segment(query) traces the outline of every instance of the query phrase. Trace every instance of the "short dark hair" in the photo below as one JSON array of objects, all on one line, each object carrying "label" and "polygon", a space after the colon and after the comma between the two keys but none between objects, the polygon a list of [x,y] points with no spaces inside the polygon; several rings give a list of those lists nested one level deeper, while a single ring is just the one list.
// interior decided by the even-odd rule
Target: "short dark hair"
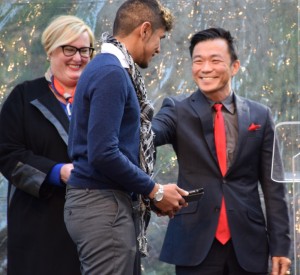
[{"label": "short dark hair", "polygon": [[205,40],[223,39],[227,42],[230,56],[231,56],[231,62],[235,62],[238,58],[237,53],[235,47],[235,40],[232,36],[230,32],[225,30],[221,28],[208,28],[210,29],[203,30],[198,32],[192,36],[189,49],[191,57],[192,57],[193,51],[195,46],[200,42],[207,41]]},{"label": "short dark hair", "polygon": [[161,4],[158,0],[128,0],[122,4],[118,10],[114,21],[113,30],[113,35],[125,36],[129,34],[136,28],[145,22],[150,22],[154,31],[160,28],[164,28],[166,32],[172,30],[174,18],[169,9],[165,8]]}]

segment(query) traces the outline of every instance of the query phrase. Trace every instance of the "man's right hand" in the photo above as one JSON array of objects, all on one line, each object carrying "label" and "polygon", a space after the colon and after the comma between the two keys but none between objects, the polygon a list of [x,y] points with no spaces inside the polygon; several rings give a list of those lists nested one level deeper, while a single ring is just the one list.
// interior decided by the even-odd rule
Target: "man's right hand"
[{"label": "man's right hand", "polygon": [[[155,203],[155,206],[159,208],[162,214],[165,214],[169,216],[169,218],[173,218],[176,212],[180,210],[182,207],[186,207],[188,205],[182,197],[183,196],[187,196],[189,192],[185,190],[180,188],[175,184],[165,184],[167,185],[163,185],[164,192],[163,197],[161,201]],[[156,192],[157,192],[159,188],[159,184],[156,184],[152,191],[149,195],[150,199],[154,199],[154,196]]]}]

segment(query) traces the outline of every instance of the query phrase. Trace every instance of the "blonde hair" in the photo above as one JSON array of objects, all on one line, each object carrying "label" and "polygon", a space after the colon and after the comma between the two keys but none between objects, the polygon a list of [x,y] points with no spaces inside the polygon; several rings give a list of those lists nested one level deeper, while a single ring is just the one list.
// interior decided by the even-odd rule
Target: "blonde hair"
[{"label": "blonde hair", "polygon": [[82,33],[87,32],[89,36],[90,42],[90,47],[94,47],[94,42],[95,38],[93,33],[89,26],[82,20],[76,16],[66,15],[61,15],[53,20],[47,27],[43,32],[41,40],[46,53],[48,56],[57,48],[63,45],[65,45],[77,39]]}]

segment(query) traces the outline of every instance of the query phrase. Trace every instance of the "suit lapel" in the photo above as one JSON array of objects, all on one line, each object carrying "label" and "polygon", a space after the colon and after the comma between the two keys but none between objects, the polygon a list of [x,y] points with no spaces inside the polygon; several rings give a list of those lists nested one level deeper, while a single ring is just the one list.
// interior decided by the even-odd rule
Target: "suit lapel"
[{"label": "suit lapel", "polygon": [[248,128],[250,124],[250,111],[245,99],[242,98],[234,94],[236,108],[237,112],[238,128],[238,139],[234,155],[233,162],[231,166],[228,171],[229,173],[241,152],[240,151],[244,148],[244,144],[246,141],[248,133]]},{"label": "suit lapel", "polygon": [[206,98],[201,92],[202,91],[198,90],[191,96],[190,101],[190,103],[192,107],[198,115],[202,126],[204,138],[209,149],[211,155],[214,160],[215,158],[216,165],[218,165],[218,162],[215,147],[214,136],[213,121],[211,108]]}]

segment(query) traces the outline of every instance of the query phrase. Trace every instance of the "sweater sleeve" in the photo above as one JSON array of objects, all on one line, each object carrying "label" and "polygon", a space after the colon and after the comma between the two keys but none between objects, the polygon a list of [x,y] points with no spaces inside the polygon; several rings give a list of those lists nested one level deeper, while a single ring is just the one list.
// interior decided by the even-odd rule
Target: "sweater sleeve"
[{"label": "sweater sleeve", "polygon": [[[91,80],[88,75],[89,90],[79,85],[78,91],[82,88],[83,93],[88,95],[90,104],[87,134],[87,148],[88,162],[92,167],[111,180],[131,192],[148,195],[154,187],[154,183],[148,175],[139,168],[139,164],[134,161],[132,151],[135,151],[139,143],[139,107],[135,92],[132,93],[133,87],[130,79],[124,69],[116,66],[106,66],[106,70],[104,70]],[[136,153],[138,160],[138,150]]]},{"label": "sweater sleeve", "polygon": [[63,163],[59,163],[54,166],[48,174],[46,179],[48,183],[61,187],[64,187],[64,185],[62,181],[61,180],[60,175],[60,171],[63,165],[64,165]]}]

